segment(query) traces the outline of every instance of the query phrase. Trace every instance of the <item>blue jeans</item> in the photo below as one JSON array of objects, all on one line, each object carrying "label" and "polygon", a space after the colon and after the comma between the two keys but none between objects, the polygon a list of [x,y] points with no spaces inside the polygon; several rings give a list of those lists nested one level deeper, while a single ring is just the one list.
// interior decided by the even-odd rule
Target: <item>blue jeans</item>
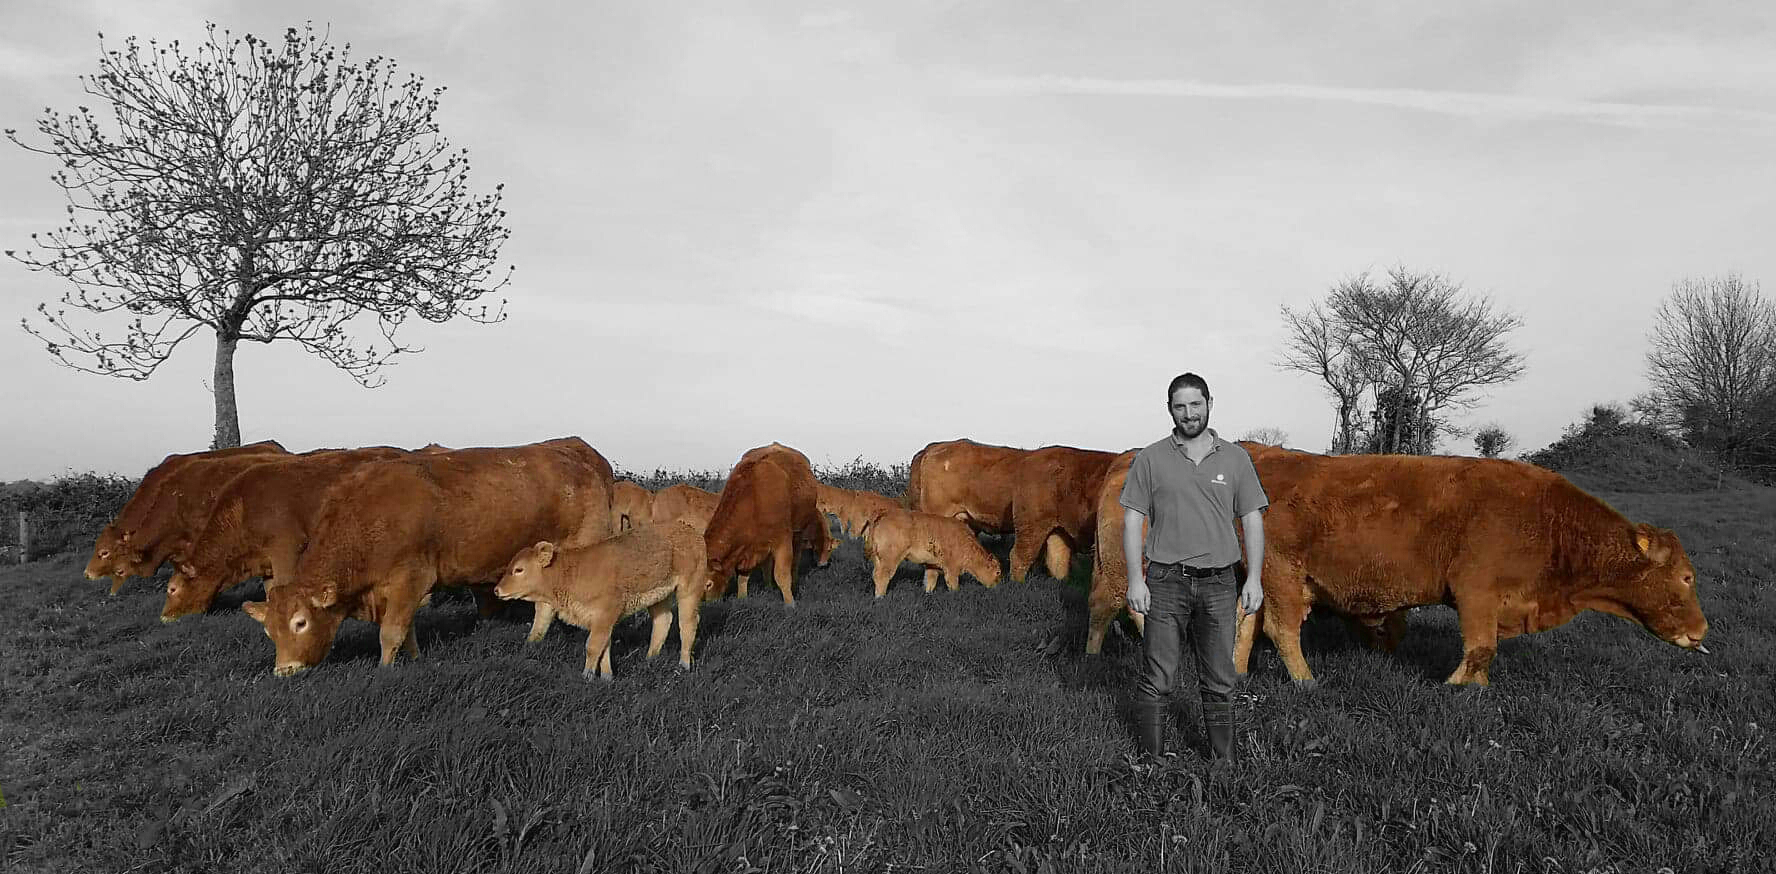
[{"label": "blue jeans", "polygon": [[1233,656],[1238,620],[1239,583],[1231,567],[1205,579],[1191,577],[1172,565],[1151,565],[1146,579],[1152,601],[1144,620],[1143,637],[1144,664],[1134,693],[1136,703],[1157,702],[1172,692],[1176,684],[1182,658],[1183,640],[1187,635],[1191,644],[1201,696],[1204,701],[1227,701],[1236,681]]}]

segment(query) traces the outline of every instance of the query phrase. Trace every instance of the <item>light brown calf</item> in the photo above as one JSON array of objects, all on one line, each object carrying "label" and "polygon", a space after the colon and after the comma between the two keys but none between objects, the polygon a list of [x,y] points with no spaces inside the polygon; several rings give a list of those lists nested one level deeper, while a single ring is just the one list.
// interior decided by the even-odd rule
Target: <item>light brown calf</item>
[{"label": "light brown calf", "polygon": [[885,512],[901,508],[900,502],[876,492],[854,490],[818,483],[817,488],[819,509],[838,520],[841,532],[848,537],[861,537],[863,529],[870,521]]},{"label": "light brown calf", "polygon": [[998,561],[980,545],[972,529],[959,519],[895,508],[879,515],[867,524],[861,531],[872,564],[875,596],[883,597],[896,570],[903,561],[912,561],[925,566],[924,591],[934,591],[940,571],[950,591],[958,590],[961,573],[968,572],[988,588],[997,585],[1002,577]]},{"label": "light brown calf", "polygon": [[653,496],[647,489],[631,481],[624,480],[614,483],[612,501],[613,530],[626,530],[646,522],[650,519]]},{"label": "light brown calf", "polygon": [[676,484],[661,490],[654,495],[650,510],[651,522],[658,523],[679,520],[687,523],[700,532],[705,531],[720,501],[720,494],[686,484]]},{"label": "light brown calf", "polygon": [[520,599],[553,607],[558,617],[589,632],[583,678],[613,679],[609,637],[618,619],[645,608],[653,617],[648,658],[659,654],[669,634],[675,595],[681,641],[679,665],[690,669],[706,572],[706,554],[702,535],[683,521],[659,524],[643,523],[612,538],[578,549],[558,549],[547,540],[523,549],[513,558],[494,590],[500,599]]}]

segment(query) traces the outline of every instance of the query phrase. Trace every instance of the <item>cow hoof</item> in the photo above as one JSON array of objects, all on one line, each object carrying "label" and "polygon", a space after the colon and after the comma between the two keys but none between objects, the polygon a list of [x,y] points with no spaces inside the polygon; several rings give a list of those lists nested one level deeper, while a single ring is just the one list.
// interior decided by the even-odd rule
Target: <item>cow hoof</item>
[{"label": "cow hoof", "polygon": [[1313,691],[1319,688],[1319,683],[1316,679],[1311,678],[1303,680],[1292,680],[1295,687],[1304,691]]},{"label": "cow hoof", "polygon": [[608,683],[613,680],[613,676],[601,674],[591,670],[582,670],[582,679],[588,682],[597,682]]}]

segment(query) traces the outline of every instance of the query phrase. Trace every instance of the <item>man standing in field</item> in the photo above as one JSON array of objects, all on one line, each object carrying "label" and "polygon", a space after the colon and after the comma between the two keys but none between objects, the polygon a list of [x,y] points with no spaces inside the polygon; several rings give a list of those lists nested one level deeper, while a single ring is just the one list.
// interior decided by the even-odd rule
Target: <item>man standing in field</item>
[{"label": "man standing in field", "polygon": [[[1143,757],[1163,756],[1164,704],[1176,684],[1185,637],[1191,640],[1209,746],[1215,759],[1232,760],[1236,732],[1230,698],[1236,677],[1232,656],[1240,611],[1255,612],[1262,603],[1263,511],[1269,504],[1247,451],[1220,438],[1208,425],[1213,398],[1203,377],[1185,372],[1171,381],[1166,397],[1174,427],[1167,437],[1141,450],[1133,460],[1119,502],[1125,508],[1123,545],[1128,569],[1127,608],[1144,616],[1144,664],[1134,695],[1137,739]],[[1245,536],[1247,567],[1243,589],[1233,573],[1241,552],[1232,523],[1238,516]],[[1143,520],[1149,527],[1143,539]]]}]

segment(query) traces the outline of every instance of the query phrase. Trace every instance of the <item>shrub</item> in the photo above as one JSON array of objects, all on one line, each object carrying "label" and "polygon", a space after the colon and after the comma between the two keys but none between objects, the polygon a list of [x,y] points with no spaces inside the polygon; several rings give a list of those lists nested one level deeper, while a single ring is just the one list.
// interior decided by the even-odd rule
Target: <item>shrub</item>
[{"label": "shrub", "polygon": [[102,527],[112,521],[134,493],[140,481],[117,474],[68,473],[47,484],[32,482],[11,484],[0,498],[0,547],[4,547],[9,558],[15,559],[18,543],[17,516],[21,511],[28,517],[30,530],[29,560],[87,546]]},{"label": "shrub", "polygon": [[1594,490],[1624,492],[1696,492],[1748,486],[1746,482],[1705,451],[1691,447],[1667,431],[1647,421],[1631,418],[1626,409],[1616,404],[1598,404],[1588,411],[1584,419],[1567,427],[1561,437],[1543,449],[1523,455],[1521,459],[1561,473],[1583,487]]}]

